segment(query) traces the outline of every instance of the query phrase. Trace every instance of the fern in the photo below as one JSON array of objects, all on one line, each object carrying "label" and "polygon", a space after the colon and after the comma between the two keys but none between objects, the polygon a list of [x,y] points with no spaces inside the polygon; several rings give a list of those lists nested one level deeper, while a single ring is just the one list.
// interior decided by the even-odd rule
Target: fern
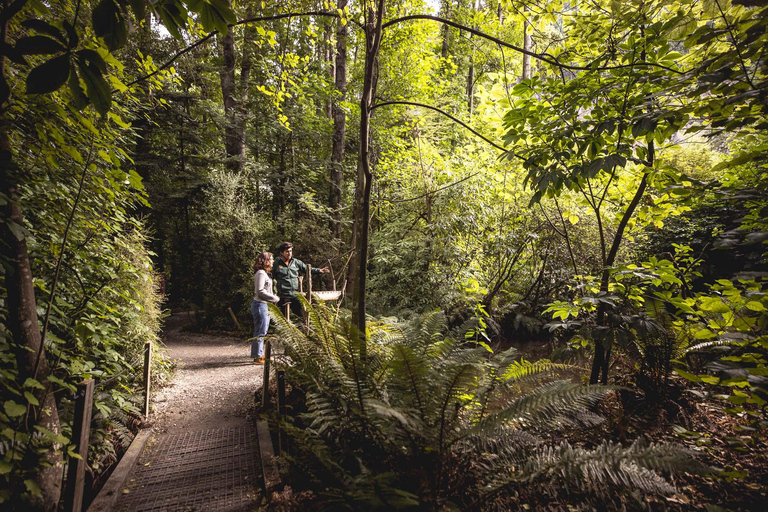
[{"label": "fern", "polygon": [[[482,508],[482,504],[504,495],[508,498],[516,487],[535,480],[563,490],[572,489],[603,496],[608,488],[626,487],[649,493],[667,493],[674,490],[659,473],[692,468],[690,454],[674,446],[636,443],[627,448],[607,442],[590,451],[563,443],[551,447],[534,432],[556,432],[566,427],[592,427],[603,420],[591,410],[597,401],[615,387],[578,385],[567,381],[546,382],[568,366],[544,361],[520,361],[513,349],[493,354],[460,336],[469,323],[451,334],[441,313],[429,313],[410,323],[389,325],[374,322],[367,345],[346,319],[336,319],[323,305],[307,306],[310,328],[306,333],[273,310],[276,325],[292,362],[284,366],[292,385],[304,389],[306,411],[285,426],[297,449],[291,457],[294,466],[312,478],[328,509],[394,509],[405,507],[439,508],[439,503],[452,503],[459,508]],[[531,390],[521,382],[546,381]]]}]

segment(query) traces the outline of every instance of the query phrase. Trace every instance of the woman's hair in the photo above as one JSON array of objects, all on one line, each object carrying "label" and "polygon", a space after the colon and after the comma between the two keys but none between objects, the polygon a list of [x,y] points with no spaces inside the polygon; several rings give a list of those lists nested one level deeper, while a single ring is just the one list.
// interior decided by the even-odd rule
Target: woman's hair
[{"label": "woman's hair", "polygon": [[269,262],[273,261],[273,255],[269,252],[263,252],[258,255],[256,260],[254,264],[253,271],[254,273],[260,270],[265,268]]}]

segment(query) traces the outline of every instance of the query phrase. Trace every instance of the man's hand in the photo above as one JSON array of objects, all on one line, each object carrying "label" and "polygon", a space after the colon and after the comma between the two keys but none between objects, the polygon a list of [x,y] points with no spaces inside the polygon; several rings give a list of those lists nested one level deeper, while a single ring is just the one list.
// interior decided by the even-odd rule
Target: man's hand
[{"label": "man's hand", "polygon": [[331,272],[327,266],[320,269],[320,273],[324,273],[323,274]]}]

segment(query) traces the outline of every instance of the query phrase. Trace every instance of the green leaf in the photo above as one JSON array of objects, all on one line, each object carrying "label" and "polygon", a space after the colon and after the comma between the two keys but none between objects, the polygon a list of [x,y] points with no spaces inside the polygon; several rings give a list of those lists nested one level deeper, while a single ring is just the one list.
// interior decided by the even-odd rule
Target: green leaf
[{"label": "green leaf", "polygon": [[107,67],[105,62],[101,56],[97,51],[88,49],[79,50],[76,55],[84,59],[87,63],[95,65],[98,70],[103,74],[107,73]]},{"label": "green leaf", "polygon": [[103,38],[110,51],[115,51],[124,45],[127,40],[127,31],[124,17],[118,5],[112,0],[102,0],[92,12],[92,19],[94,31],[98,37]]},{"label": "green leaf", "polygon": [[67,44],[67,40],[60,29],[42,20],[36,19],[26,19],[21,24],[23,27],[47,34],[56,38],[63,44]]},{"label": "green leaf", "polygon": [[228,23],[233,23],[236,21],[234,17],[229,15],[233,12],[224,4],[225,9],[218,8],[207,2],[202,4],[202,8],[200,11],[200,21],[204,28],[209,31],[214,29],[222,34],[226,34],[228,30]]},{"label": "green leaf", "polygon": [[129,0],[129,3],[132,9],[137,20],[144,20],[145,16],[145,4],[144,0]]},{"label": "green leaf", "polygon": [[21,52],[16,48],[5,42],[0,42],[0,55],[3,55],[7,57],[12,61],[17,64],[24,66],[28,65],[28,63]]},{"label": "green leaf", "polygon": [[760,312],[766,311],[766,310],[765,306],[761,303],[757,301],[748,301],[745,306],[749,309],[753,311]]},{"label": "green leaf", "polygon": [[91,103],[82,87],[77,73],[75,69],[72,69],[70,73],[69,82],[69,88],[73,96],[72,105],[78,110],[82,110]]},{"label": "green leaf", "polygon": [[25,390],[24,395],[27,400],[31,405],[38,406],[40,405],[38,399],[31,393]]},{"label": "green leaf", "polygon": [[25,388],[46,389],[45,388],[40,382],[36,380],[31,378],[27,378],[24,383],[23,386]]},{"label": "green leaf", "polygon": [[68,42],[68,48],[74,48],[78,46],[79,42],[79,37],[76,30],[67,20],[62,23],[67,33],[69,39]]},{"label": "green leaf", "polygon": [[15,402],[11,400],[9,400],[4,403],[4,409],[6,413],[9,417],[17,417],[23,415],[26,411],[26,407]]},{"label": "green leaf", "polygon": [[183,39],[179,30],[182,27],[186,26],[187,12],[184,10],[183,5],[175,2],[165,2],[155,6],[157,15],[160,19],[163,26],[168,30],[171,35],[177,39]]},{"label": "green leaf", "polygon": [[31,493],[34,496],[41,496],[42,494],[41,489],[38,484],[34,481],[30,479],[28,479],[24,481],[27,491]]},{"label": "green leaf", "polygon": [[0,460],[0,475],[4,475],[9,473],[10,472],[12,468],[12,464],[4,460]]},{"label": "green leaf", "polygon": [[70,71],[69,53],[54,58],[34,68],[29,74],[26,81],[26,89],[27,94],[43,94],[52,92],[57,90],[67,81]]},{"label": "green leaf", "polygon": [[716,337],[716,334],[711,331],[708,329],[700,329],[694,333],[694,338],[700,340],[711,339]]},{"label": "green leaf", "polygon": [[111,89],[96,65],[85,62],[85,59],[79,59],[78,63],[83,80],[86,85],[86,91],[88,98],[102,117],[105,117],[111,106]]},{"label": "green leaf", "polygon": [[37,35],[38,36],[32,36],[19,38],[16,44],[16,49],[23,55],[34,55],[55,54],[66,50],[66,47],[59,42],[49,37]]},{"label": "green leaf", "polygon": [[691,373],[685,371],[680,369],[677,369],[674,371],[682,377],[692,382],[699,382],[702,380],[701,379],[698,375]]}]

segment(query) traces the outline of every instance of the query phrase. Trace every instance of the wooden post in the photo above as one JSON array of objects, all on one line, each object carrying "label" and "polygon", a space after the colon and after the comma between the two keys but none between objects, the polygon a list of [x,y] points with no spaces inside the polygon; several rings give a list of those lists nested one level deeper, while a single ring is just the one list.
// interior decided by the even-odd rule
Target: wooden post
[{"label": "wooden post", "polygon": [[230,315],[233,320],[238,331],[242,331],[243,330],[240,323],[239,322],[231,307],[228,307],[228,311]]},{"label": "wooden post", "polygon": [[80,383],[77,387],[72,434],[72,440],[76,446],[75,451],[82,459],[71,458],[68,465],[66,493],[64,497],[64,511],[69,512],[82,512],[85,477],[85,470],[87,463],[91,419],[92,415],[94,388],[94,381],[90,379]]},{"label": "wooden post", "polygon": [[291,323],[290,316],[290,303],[286,303],[285,305],[284,303],[284,315],[289,324]]},{"label": "wooden post", "polygon": [[[312,300],[312,265],[306,265],[307,271],[307,301],[311,306]],[[309,312],[305,310],[304,315],[304,319],[307,330],[309,330]]]},{"label": "wooden post", "polygon": [[280,422],[286,420],[286,394],[285,371],[280,369],[277,373],[278,401],[278,446],[277,455],[279,455],[286,450],[287,441],[287,437],[284,429],[280,427]]},{"label": "wooden post", "polygon": [[150,389],[151,371],[152,345],[150,341],[146,341],[144,349],[144,382],[145,392],[144,407],[143,409],[145,418],[149,418],[150,404]]},{"label": "wooden post", "polygon": [[261,406],[264,411],[269,405],[269,383],[270,375],[271,353],[271,344],[270,340],[266,340],[265,353],[265,360],[263,372],[262,397],[262,401]]}]

